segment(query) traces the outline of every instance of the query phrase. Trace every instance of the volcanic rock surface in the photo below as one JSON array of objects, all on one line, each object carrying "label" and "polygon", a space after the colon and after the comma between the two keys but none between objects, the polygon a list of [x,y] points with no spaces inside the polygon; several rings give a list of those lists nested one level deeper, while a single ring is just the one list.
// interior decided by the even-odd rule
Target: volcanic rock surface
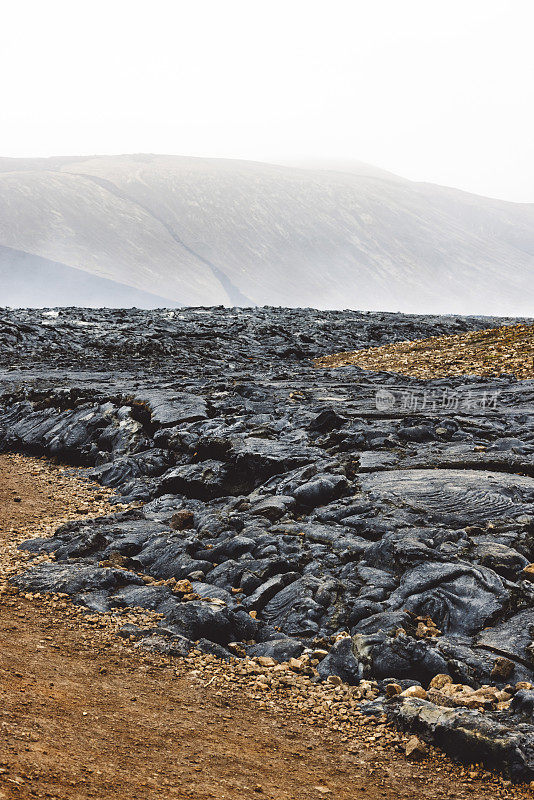
[{"label": "volcanic rock surface", "polygon": [[[241,653],[284,660],[318,648],[330,651],[318,667],[321,678],[337,675],[349,683],[375,679],[379,697],[370,703],[402,724],[465,755],[503,764],[514,778],[534,778],[534,724],[529,687],[534,675],[534,381],[499,378],[457,377],[427,381],[348,366],[339,369],[313,368],[313,358],[332,352],[502,325],[502,320],[276,309],[238,310],[208,308],[153,312],[66,310],[4,312],[0,319],[0,448],[48,455],[86,466],[88,475],[115,489],[120,502],[138,502],[138,507],[94,520],[66,524],[50,539],[28,540],[25,549],[54,555],[14,580],[27,591],[62,591],[93,612],[138,606],[165,615],[159,626],[125,631],[163,652],[184,653],[193,647],[228,658]],[[425,690],[438,674],[474,690],[491,684],[513,701],[446,708],[445,688],[421,697],[385,696],[385,687],[394,682],[403,690],[421,684]]]}]

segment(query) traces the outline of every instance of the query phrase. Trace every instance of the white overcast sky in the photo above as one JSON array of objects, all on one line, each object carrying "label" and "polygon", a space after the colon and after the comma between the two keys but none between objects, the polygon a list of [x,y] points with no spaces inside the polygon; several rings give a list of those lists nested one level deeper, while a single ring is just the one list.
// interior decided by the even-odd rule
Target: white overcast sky
[{"label": "white overcast sky", "polygon": [[268,160],[355,159],[384,167],[412,179],[437,182],[504,199],[534,203],[534,0],[137,0],[5,0],[0,20],[0,155],[27,156],[147,152]]}]

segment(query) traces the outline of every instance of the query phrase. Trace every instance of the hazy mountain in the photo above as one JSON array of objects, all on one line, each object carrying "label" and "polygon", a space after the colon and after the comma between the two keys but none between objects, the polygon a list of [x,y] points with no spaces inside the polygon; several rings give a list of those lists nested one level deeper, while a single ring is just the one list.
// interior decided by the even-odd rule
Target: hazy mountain
[{"label": "hazy mountain", "polygon": [[[311,168],[226,160],[147,155],[82,158],[0,159],[0,246],[115,282],[112,305],[132,305],[130,300],[121,301],[121,286],[186,305],[260,304],[483,314],[532,315],[534,291],[534,205],[505,203],[434,185],[411,182],[364,164],[340,162],[316,162]],[[47,305],[56,279],[58,303],[67,277],[46,279],[47,303],[36,298],[36,281],[3,251],[0,291],[0,306],[10,303]],[[85,288],[80,285],[78,303],[85,306]],[[135,305],[153,304],[139,295]],[[43,262],[35,262],[33,270],[45,269]],[[11,271],[9,295],[5,277]]]},{"label": "hazy mountain", "polygon": [[177,308],[180,304],[163,297],[128,286],[109,279],[99,277],[83,270],[71,267],[10,248],[0,246],[0,305],[17,308],[32,307],[79,306],[83,300],[83,306],[94,308],[121,308],[134,307],[148,309],[155,309],[164,306]]},{"label": "hazy mountain", "polygon": [[339,172],[348,173],[362,177],[368,177],[384,179],[392,181],[408,182],[396,174],[363,162],[355,160],[341,159],[309,158],[307,159],[300,159],[284,160],[276,162],[278,165],[293,168]]}]

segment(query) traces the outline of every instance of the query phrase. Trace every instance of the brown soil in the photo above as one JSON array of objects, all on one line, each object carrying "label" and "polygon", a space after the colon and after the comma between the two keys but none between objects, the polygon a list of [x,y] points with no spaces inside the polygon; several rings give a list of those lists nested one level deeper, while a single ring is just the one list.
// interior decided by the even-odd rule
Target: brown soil
[{"label": "brown soil", "polygon": [[[0,798],[60,798],[64,800],[121,798],[212,798],[234,800],[254,798],[372,798],[479,798],[527,797],[530,793],[482,770],[458,767],[432,748],[425,760],[413,764],[404,755],[405,738],[383,725],[380,720],[365,721],[358,712],[334,711],[336,696],[344,697],[342,687],[330,687],[332,702],[323,713],[304,715],[300,709],[307,693],[290,687],[256,700],[254,676],[234,673],[233,668],[210,657],[173,659],[138,650],[114,634],[115,623],[85,614],[59,596],[48,598],[17,594],[4,580],[0,587]],[[15,541],[53,529],[54,521],[106,511],[106,491],[97,495],[79,479],[41,460],[0,455],[0,563],[4,577],[25,559],[12,548]]]},{"label": "brown soil", "polygon": [[386,371],[426,379],[470,374],[490,377],[509,373],[520,379],[534,378],[534,325],[517,325],[450,336],[435,337],[423,340],[400,342],[358,351],[338,353],[314,360],[315,366],[328,368],[351,365],[374,371]]}]

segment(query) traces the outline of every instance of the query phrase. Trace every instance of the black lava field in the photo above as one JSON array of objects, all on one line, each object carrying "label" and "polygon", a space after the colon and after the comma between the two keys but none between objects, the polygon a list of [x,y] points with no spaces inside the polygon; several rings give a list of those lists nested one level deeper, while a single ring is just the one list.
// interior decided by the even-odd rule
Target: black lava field
[{"label": "black lava field", "polygon": [[[63,592],[94,613],[137,605],[164,614],[161,624],[147,630],[129,626],[123,632],[151,648],[178,655],[195,648],[227,659],[246,654],[285,660],[317,647],[329,651],[319,665],[319,681],[333,674],[353,685],[364,679],[377,681],[376,699],[367,702],[369,713],[386,713],[392,720],[470,761],[485,760],[517,779],[534,779],[534,653],[534,531],[534,381],[467,377],[424,381],[352,367],[315,369],[312,358],[330,353],[502,325],[504,320],[267,308],[232,310],[217,307],[158,311],[72,309],[0,311],[0,450],[46,455],[87,468],[87,476],[115,489],[118,502],[138,505],[109,517],[65,525],[50,539],[27,541],[26,550],[55,553],[14,580],[28,592]],[[413,697],[386,697],[387,684],[426,687],[435,675],[449,675],[453,681],[476,689],[489,684],[513,695],[507,708],[472,709]],[[178,581],[191,581],[190,594],[175,590]]]}]

